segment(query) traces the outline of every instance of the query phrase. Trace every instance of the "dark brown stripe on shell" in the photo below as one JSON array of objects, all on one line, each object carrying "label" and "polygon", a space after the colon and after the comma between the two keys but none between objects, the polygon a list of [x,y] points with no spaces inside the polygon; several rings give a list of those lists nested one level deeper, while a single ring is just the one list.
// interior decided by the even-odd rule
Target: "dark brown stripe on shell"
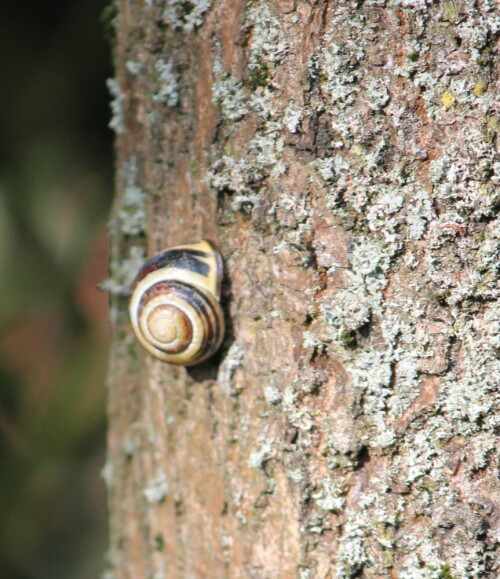
[{"label": "dark brown stripe on shell", "polygon": [[163,252],[152,258],[145,263],[139,272],[134,283],[134,287],[151,272],[164,267],[173,267],[194,272],[206,277],[210,274],[210,266],[197,258],[209,258],[210,254],[202,251],[189,249],[171,249]]}]

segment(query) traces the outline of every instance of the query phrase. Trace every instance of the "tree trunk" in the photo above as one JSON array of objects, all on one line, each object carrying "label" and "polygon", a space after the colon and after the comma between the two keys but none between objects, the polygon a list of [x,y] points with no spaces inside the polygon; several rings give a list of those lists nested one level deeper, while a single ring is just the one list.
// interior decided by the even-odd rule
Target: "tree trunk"
[{"label": "tree trunk", "polygon": [[[495,97],[495,51],[500,15],[493,1],[371,0],[120,0],[114,21],[116,80],[110,81],[117,143],[117,195],[111,223],[111,314],[114,340],[109,385],[109,452],[104,474],[109,487],[111,526],[110,575],[123,578],[451,578],[498,577],[500,520],[496,474],[500,335],[499,281],[500,195],[495,190],[500,170],[495,148],[500,119]],[[132,334],[127,313],[127,293],[142,262],[163,248],[204,238],[215,240],[224,255],[227,273],[222,296],[228,329],[221,353],[205,363],[186,369],[161,363],[142,350]]]}]

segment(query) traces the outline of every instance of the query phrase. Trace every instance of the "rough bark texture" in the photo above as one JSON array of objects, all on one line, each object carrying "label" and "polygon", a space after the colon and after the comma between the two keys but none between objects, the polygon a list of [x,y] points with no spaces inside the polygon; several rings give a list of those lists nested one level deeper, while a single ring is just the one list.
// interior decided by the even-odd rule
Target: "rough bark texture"
[{"label": "rough bark texture", "polygon": [[[500,19],[494,1],[362,0],[121,0],[117,3],[113,126],[117,133],[117,196],[112,221],[111,293],[114,342],[110,376],[108,481],[111,513],[110,576],[125,578],[267,578],[380,577],[462,579],[498,576],[499,502],[497,472],[498,385],[500,372],[499,242],[500,236],[497,141],[500,119],[495,99],[495,51]],[[220,356],[188,371],[160,363],[141,350],[131,332],[126,311],[126,291],[142,260],[167,246],[208,237],[221,246],[228,271],[223,295],[229,330]]]}]

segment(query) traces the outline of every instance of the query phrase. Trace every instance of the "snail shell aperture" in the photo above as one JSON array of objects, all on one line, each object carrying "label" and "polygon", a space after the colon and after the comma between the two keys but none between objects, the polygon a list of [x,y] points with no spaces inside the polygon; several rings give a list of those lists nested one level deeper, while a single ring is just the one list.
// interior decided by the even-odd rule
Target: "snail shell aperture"
[{"label": "snail shell aperture", "polygon": [[193,244],[176,246],[162,252],[146,262],[139,272],[134,283],[130,305],[130,316],[133,329],[138,339],[145,348],[157,358],[170,363],[189,366],[202,362],[216,352],[222,342],[224,334],[224,318],[219,302],[223,268],[222,258],[218,250],[211,242],[203,241]]}]

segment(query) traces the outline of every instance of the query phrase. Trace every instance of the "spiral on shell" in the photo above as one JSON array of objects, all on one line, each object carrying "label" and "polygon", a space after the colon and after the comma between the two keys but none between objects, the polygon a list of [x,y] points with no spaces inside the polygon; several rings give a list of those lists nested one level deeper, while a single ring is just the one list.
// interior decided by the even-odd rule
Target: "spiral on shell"
[{"label": "spiral on shell", "polygon": [[139,272],[134,283],[129,309],[132,326],[139,341],[153,356],[170,363],[189,366],[202,362],[216,352],[222,342],[224,334],[224,317],[219,303],[221,282],[223,273],[222,257],[214,245],[206,240],[195,244],[175,246],[160,253],[145,263]]}]

